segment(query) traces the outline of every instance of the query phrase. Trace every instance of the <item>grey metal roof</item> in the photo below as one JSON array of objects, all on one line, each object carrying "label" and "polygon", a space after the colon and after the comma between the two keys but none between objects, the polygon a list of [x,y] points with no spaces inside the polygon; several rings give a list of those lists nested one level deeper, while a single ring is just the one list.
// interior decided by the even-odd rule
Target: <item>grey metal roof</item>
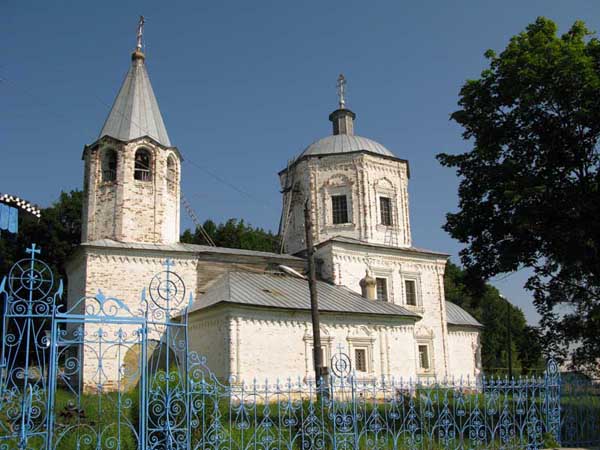
[{"label": "grey metal roof", "polygon": [[102,239],[94,241],[82,243],[82,246],[103,247],[127,249],[150,250],[197,253],[210,253],[269,258],[290,261],[290,260],[303,261],[303,259],[292,255],[241,249],[219,247],[182,243],[163,244],[141,243],[120,242],[109,239]]},{"label": "grey metal roof", "polygon": [[480,327],[484,326],[480,323],[471,315],[466,311],[457,305],[451,302],[446,301],[447,321],[449,325],[469,326]]},{"label": "grey metal roof", "polygon": [[318,244],[317,246],[320,247],[330,242],[338,242],[368,246],[377,248],[398,250],[410,252],[415,253],[424,253],[442,257],[448,257],[451,255],[444,253],[435,251],[418,247],[399,247],[376,243],[366,242],[358,239],[345,236],[335,236],[331,238]]},{"label": "grey metal roof", "polygon": [[341,153],[347,153],[361,150],[383,155],[387,156],[396,157],[393,153],[381,144],[377,142],[367,138],[355,135],[340,134],[328,136],[317,141],[308,146],[302,153],[299,158],[310,155],[319,155]]},{"label": "grey metal roof", "polygon": [[144,136],[148,136],[165,146],[170,147],[171,145],[150,81],[143,58],[135,58],[131,65],[106,121],[100,133],[100,138],[107,135],[123,141],[129,141]]},{"label": "grey metal roof", "polygon": [[[310,310],[310,297],[308,281],[287,275],[244,272],[229,272],[221,277],[198,298],[192,307],[191,311],[203,309],[224,302],[246,305],[299,310]],[[419,315],[401,306],[386,302],[367,300],[358,294],[342,286],[337,286],[318,281],[318,293],[319,309],[324,312],[372,314],[376,315],[399,316],[411,317],[417,319]]]}]

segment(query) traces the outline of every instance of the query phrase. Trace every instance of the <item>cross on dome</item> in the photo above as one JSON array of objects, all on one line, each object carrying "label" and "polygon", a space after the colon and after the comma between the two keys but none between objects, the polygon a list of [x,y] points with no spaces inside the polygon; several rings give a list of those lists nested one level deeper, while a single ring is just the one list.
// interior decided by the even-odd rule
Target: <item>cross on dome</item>
[{"label": "cross on dome", "polygon": [[345,108],[345,104],[346,80],[343,74],[338,75],[337,84],[337,90],[339,101],[339,106],[340,110]]}]

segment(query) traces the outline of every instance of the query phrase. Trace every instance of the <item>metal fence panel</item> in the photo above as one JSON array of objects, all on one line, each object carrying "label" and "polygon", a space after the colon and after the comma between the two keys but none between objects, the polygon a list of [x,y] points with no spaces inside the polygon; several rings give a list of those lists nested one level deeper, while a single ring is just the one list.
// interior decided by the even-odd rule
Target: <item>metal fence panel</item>
[{"label": "metal fence panel", "polygon": [[561,386],[561,441],[563,445],[576,447],[583,446],[595,446],[600,444],[600,380],[578,374],[574,375],[569,374],[563,378]]},{"label": "metal fence panel", "polygon": [[[343,347],[331,358],[332,377],[324,383],[298,379],[248,384],[218,381],[202,357],[188,351],[187,311],[192,301],[181,278],[172,269],[173,261],[165,261],[165,270],[154,276],[133,309],[131,303],[101,294],[80,300],[66,309],[60,307],[62,283],[55,289],[50,268],[38,259],[39,250],[34,244],[28,251],[29,257],[16,263],[0,285],[2,308],[2,358],[0,362],[0,450],[17,449],[199,449],[231,450],[334,449],[411,449],[540,448],[551,440],[583,443],[582,434],[598,431],[597,418],[579,409],[584,394],[562,385],[557,365],[551,360],[544,376],[516,380],[496,379],[428,381],[393,379],[363,379],[353,373]],[[597,396],[596,384],[585,392],[586,398]]]}]

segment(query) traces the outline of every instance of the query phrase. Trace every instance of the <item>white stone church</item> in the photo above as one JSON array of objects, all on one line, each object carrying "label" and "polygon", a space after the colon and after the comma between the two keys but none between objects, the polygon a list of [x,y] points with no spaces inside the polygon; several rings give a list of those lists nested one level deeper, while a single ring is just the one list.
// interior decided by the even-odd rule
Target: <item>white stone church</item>
[{"label": "white stone church", "polygon": [[145,57],[139,43],[126,77],[97,140],[84,148],[84,203],[82,243],[68,263],[68,297],[71,304],[83,296],[94,296],[99,289],[132,305],[138,304],[140,292],[168,257],[176,263],[174,268],[195,298],[189,317],[190,348],[207,357],[207,364],[219,378],[241,381],[313,377],[312,356],[313,343],[308,282],[302,277],[293,275],[289,268],[306,273],[305,251],[304,204],[310,200],[317,265],[322,344],[325,364],[340,345],[350,357],[355,372],[365,378],[386,376],[419,378],[478,377],[480,370],[480,324],[461,308],[444,300],[443,276],[448,255],[412,246],[408,194],[409,164],[380,143],[354,134],[355,113],[346,108],[342,80],[339,107],[329,115],[334,133],[311,144],[278,174],[283,193],[281,231],[285,253],[279,254],[180,243],[180,179],[182,156],[169,139],[146,69]]}]

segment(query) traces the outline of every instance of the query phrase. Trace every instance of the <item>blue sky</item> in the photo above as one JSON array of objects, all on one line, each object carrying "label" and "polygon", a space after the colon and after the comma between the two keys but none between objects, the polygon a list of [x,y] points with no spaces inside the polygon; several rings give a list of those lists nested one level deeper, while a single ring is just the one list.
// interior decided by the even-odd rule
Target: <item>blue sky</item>
[{"label": "blue sky", "polygon": [[[182,189],[201,219],[225,220],[231,217],[243,218],[254,225],[275,230],[279,222],[280,196],[276,172],[311,142],[330,133],[329,113],[336,107],[335,79],[342,71],[348,80],[348,106],[357,113],[356,133],[379,141],[411,164],[410,197],[414,245],[452,253],[454,262],[461,247],[441,229],[445,213],[456,209],[458,180],[452,171],[441,167],[434,158],[438,152],[459,152],[469,148],[461,138],[461,129],[448,118],[456,108],[459,89],[466,79],[476,77],[485,66],[484,51],[489,48],[503,50],[509,38],[541,15],[552,18],[564,32],[576,19],[583,19],[592,30],[599,29],[600,3],[592,0],[484,1],[311,1],[169,2],[165,1],[37,2],[4,0],[0,6],[0,192],[15,193],[44,206],[56,200],[60,191],[81,188],[83,167],[80,155],[84,145],[95,141],[128,67],[135,40],[135,26],[140,13],[147,17],[145,40],[148,69],[172,143],[185,155]],[[494,279],[494,283],[512,302],[523,308],[530,322],[537,321],[530,295],[522,289],[527,273],[523,272]],[[191,226],[188,218],[183,216],[182,226]]]}]

